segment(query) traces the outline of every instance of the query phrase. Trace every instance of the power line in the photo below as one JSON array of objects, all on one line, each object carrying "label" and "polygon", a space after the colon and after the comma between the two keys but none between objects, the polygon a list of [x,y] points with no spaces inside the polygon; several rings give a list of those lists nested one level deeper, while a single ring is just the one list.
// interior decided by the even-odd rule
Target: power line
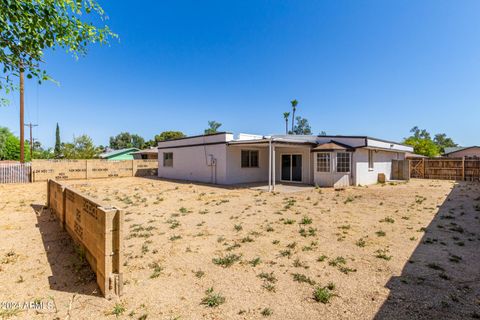
[{"label": "power line", "polygon": [[30,149],[31,161],[33,158],[33,148],[34,150],[33,143],[33,133],[32,135],[33,127],[35,127],[39,125],[37,124],[32,124],[31,122],[27,124],[23,124],[28,127],[29,127],[30,131]]}]

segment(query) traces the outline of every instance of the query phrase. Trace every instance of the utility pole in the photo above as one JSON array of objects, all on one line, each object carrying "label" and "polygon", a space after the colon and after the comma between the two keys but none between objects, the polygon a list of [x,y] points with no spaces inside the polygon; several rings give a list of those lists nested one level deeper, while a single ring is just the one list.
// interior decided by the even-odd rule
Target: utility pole
[{"label": "utility pole", "polygon": [[24,152],[24,77],[23,66],[24,65],[20,64],[20,163],[24,163],[25,159]]},{"label": "utility pole", "polygon": [[33,149],[34,149],[33,145],[33,141],[32,128],[38,126],[38,124],[32,124],[31,122],[27,124],[24,125],[28,127],[29,127],[30,131],[30,150],[31,160],[33,160]]}]

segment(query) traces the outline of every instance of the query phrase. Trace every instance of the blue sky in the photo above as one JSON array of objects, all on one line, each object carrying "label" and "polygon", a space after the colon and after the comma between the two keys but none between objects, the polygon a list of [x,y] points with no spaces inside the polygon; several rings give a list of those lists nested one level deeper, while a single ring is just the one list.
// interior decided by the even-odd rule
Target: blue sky
[{"label": "blue sky", "polygon": [[[45,58],[48,72],[60,84],[46,83],[39,86],[29,80],[26,89],[26,121],[39,122],[33,135],[47,146],[53,146],[56,121],[60,124],[62,139],[66,141],[84,133],[89,134],[96,144],[107,144],[109,137],[123,131],[138,133],[147,139],[164,130],[180,130],[190,135],[202,133],[209,119],[219,121],[225,131],[267,134],[284,132],[283,112],[290,110],[289,100],[296,98],[299,102],[298,115],[308,118],[315,134],[323,130],[329,134],[368,135],[386,139],[399,140],[408,135],[410,128],[417,125],[434,133],[444,132],[462,145],[479,144],[477,129],[480,116],[480,1],[407,0],[389,1],[380,0],[282,1],[251,0],[233,1],[142,1],[135,7],[131,1],[100,1],[110,18],[108,24],[121,38],[108,46],[92,46],[87,56],[76,60],[62,51],[48,52]],[[0,109],[0,125],[9,127],[18,135],[18,98],[14,95],[10,106]]]}]

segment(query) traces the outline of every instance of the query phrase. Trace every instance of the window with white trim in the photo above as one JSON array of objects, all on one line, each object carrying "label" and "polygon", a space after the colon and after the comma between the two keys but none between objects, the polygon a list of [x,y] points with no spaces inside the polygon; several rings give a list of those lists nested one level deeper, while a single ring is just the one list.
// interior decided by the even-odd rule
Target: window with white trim
[{"label": "window with white trim", "polygon": [[340,173],[346,173],[350,172],[350,153],[344,152],[338,152],[336,158],[336,171]]},{"label": "window with white trim", "polygon": [[330,172],[330,153],[317,153],[317,172]]},{"label": "window with white trim", "polygon": [[241,150],[241,167],[244,168],[252,168],[259,167],[259,154],[258,150]]},{"label": "window with white trim", "polygon": [[173,153],[171,152],[164,152],[163,155],[163,166],[166,167],[173,167]]},{"label": "window with white trim", "polygon": [[368,168],[369,170],[373,170],[374,168],[374,159],[373,161],[374,151],[372,150],[368,150]]}]

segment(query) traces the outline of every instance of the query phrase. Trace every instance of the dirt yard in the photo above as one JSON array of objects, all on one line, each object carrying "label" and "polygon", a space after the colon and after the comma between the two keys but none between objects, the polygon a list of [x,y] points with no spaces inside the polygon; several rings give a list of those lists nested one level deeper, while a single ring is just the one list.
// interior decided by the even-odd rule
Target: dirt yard
[{"label": "dirt yard", "polygon": [[[124,295],[118,300],[109,301],[100,297],[94,277],[52,215],[41,207],[46,203],[46,182],[23,185],[0,185],[0,317],[54,319],[229,319],[480,319],[480,184],[444,181],[414,180],[406,184],[391,184],[352,188],[341,191],[314,188],[296,193],[270,193],[246,189],[232,189],[143,178],[120,178],[116,179],[66,182],[106,204],[112,204],[125,210],[125,244]],[[36,310],[23,308],[25,302],[43,306]]]}]

